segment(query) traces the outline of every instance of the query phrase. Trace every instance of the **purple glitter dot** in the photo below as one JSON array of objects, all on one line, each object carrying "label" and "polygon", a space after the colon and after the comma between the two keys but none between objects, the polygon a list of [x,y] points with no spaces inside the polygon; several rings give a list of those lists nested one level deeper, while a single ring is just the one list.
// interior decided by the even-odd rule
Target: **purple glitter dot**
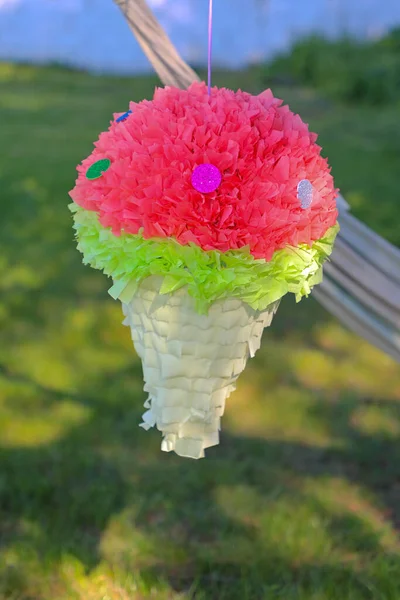
[{"label": "purple glitter dot", "polygon": [[197,166],[192,173],[192,184],[194,188],[198,191],[202,193],[210,193],[216,190],[219,186],[221,182],[222,178],[220,170],[216,166],[207,163]]}]

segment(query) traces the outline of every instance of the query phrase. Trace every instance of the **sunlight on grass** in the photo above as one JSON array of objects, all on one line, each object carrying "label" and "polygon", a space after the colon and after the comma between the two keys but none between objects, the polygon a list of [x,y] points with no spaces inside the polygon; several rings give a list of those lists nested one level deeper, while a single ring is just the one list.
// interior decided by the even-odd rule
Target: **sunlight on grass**
[{"label": "sunlight on grass", "polygon": [[331,530],[339,551],[341,543],[348,547],[349,553],[345,552],[346,558],[352,557],[361,559],[371,551],[375,552],[377,545],[381,545],[381,551],[400,551],[399,540],[388,519],[389,514],[385,508],[378,508],[379,502],[366,488],[339,477],[323,477],[317,482],[309,477],[302,480],[301,487],[303,494],[311,498],[311,502],[319,506],[319,510],[325,511],[333,525]]},{"label": "sunlight on grass", "polygon": [[37,69],[31,66],[25,66],[12,63],[6,63],[0,62],[0,82],[16,81],[30,81],[34,80],[37,76]]},{"label": "sunlight on grass", "polygon": [[[79,574],[73,569],[73,565],[67,564],[63,567],[62,571],[65,578],[68,578],[68,582],[72,593],[77,600],[126,600],[140,600],[145,597],[160,600],[177,600],[184,597],[174,593],[166,583],[160,581],[155,585],[149,585],[141,578],[139,573],[135,574],[128,573],[124,571],[110,567],[105,563],[101,563],[90,575]],[[68,600],[72,597],[68,595],[59,600]]]},{"label": "sunlight on grass", "polygon": [[187,552],[175,539],[166,537],[161,543],[158,535],[153,540],[151,535],[140,530],[140,516],[137,509],[131,507],[110,521],[102,536],[99,547],[102,556],[110,565],[124,565],[128,570],[146,568],[160,564],[165,565],[169,564],[177,566],[186,562],[187,558]]},{"label": "sunlight on grass", "polygon": [[379,405],[373,406],[361,406],[356,409],[352,416],[352,423],[359,431],[372,436],[376,435],[391,438],[396,441],[400,439],[400,420],[395,420],[393,417],[393,412],[384,407]]},{"label": "sunlight on grass", "polygon": [[368,397],[400,399],[400,371],[395,361],[363,340],[357,337],[337,324],[319,324],[315,331],[315,338],[321,349],[304,348],[295,350],[292,354],[292,369],[298,381],[309,389],[323,390],[331,394],[342,391],[368,395]]},{"label": "sunlight on grass", "polygon": [[111,566],[106,563],[102,562],[94,569],[88,572],[82,562],[64,552],[59,561],[43,561],[39,553],[18,547],[0,553],[0,597],[9,600],[133,600],[141,600],[145,597],[157,600],[177,600],[185,596],[173,592],[166,582],[160,580],[155,583],[146,582],[137,571],[131,572]]},{"label": "sunlight on grass", "polygon": [[34,447],[45,445],[58,439],[67,433],[72,428],[83,424],[90,418],[91,410],[87,407],[67,399],[60,399],[50,407],[45,405],[41,411],[35,395],[35,390],[17,384],[7,391],[3,389],[0,380],[0,447],[8,448],[15,447]]},{"label": "sunlight on grass", "polygon": [[[10,347],[4,360],[10,370],[16,374],[25,376],[38,384],[54,390],[66,390],[75,389],[80,382],[99,373],[112,372],[133,363],[136,359],[128,331],[121,326],[122,316],[118,305],[107,299],[105,294],[105,302],[96,304],[96,309],[87,304],[60,306],[57,300],[43,298],[41,312],[46,321],[39,335],[27,336],[31,328],[27,327],[20,334],[22,338],[18,347]],[[90,339],[94,343],[87,343]]]},{"label": "sunlight on grass", "polygon": [[[397,364],[337,324],[313,299],[300,305],[284,300],[255,358],[250,361],[226,407],[220,447],[210,448],[204,461],[189,461],[160,451],[160,432],[139,429],[145,396],[140,362],[134,351],[128,328],[123,327],[121,306],[107,295],[111,281],[83,265],[73,239],[68,193],[76,176],[75,167],[90,151],[99,131],[107,127],[113,112],[126,109],[129,99],[150,98],[157,81],[155,77],[121,78],[95,77],[54,67],[41,68],[0,65],[0,147],[4,149],[0,169],[3,218],[0,224],[0,481],[0,600],[250,600],[398,600],[400,596],[399,500],[400,374]],[[391,107],[381,111],[334,106],[309,90],[277,88],[273,91],[309,120],[332,163],[337,182],[362,218],[393,242],[399,241],[395,212],[398,201],[398,111]],[[215,83],[257,92],[262,88],[255,69],[244,72],[215,73]]]},{"label": "sunlight on grass", "polygon": [[301,388],[284,384],[276,385],[271,387],[257,386],[248,381],[248,377],[246,373],[239,383],[236,392],[228,399],[226,411],[223,420],[224,429],[247,436],[290,441],[303,441],[321,447],[340,445],[340,441],[333,437],[327,425],[319,418],[312,414],[313,408],[320,400]]},{"label": "sunlight on grass", "polygon": [[266,560],[262,550],[264,543],[268,556],[268,548],[274,548],[278,555],[294,565],[312,561],[316,564],[332,560],[333,545],[330,533],[327,527],[327,516],[315,512],[315,507],[293,489],[292,493],[287,489],[275,490],[271,497],[261,495],[253,489],[245,486],[231,486],[227,488],[217,488],[216,492],[217,502],[223,511],[233,520],[251,528],[253,535],[249,538],[227,534],[225,538],[217,543],[215,550],[217,556],[220,552],[224,555],[231,549],[231,560],[252,564]]},{"label": "sunlight on grass", "polygon": [[231,550],[231,559],[243,563],[253,563],[263,559],[263,546],[277,549],[280,556],[295,567],[304,564],[335,564],[339,566],[344,561],[350,561],[360,568],[379,545],[382,551],[395,551],[399,549],[397,536],[385,518],[385,514],[377,509],[372,498],[367,498],[366,490],[341,478],[323,478],[317,482],[311,479],[297,480],[293,476],[269,494],[260,494],[251,486],[220,486],[215,490],[217,502],[223,511],[234,521],[250,529],[253,535],[249,537],[227,532],[225,538],[217,542],[214,548],[216,561],[219,553],[224,555]]},{"label": "sunlight on grass", "polygon": [[5,290],[18,286],[34,289],[39,287],[43,280],[42,278],[42,274],[26,265],[21,264],[11,268],[5,267],[1,269],[2,273],[1,287]]}]

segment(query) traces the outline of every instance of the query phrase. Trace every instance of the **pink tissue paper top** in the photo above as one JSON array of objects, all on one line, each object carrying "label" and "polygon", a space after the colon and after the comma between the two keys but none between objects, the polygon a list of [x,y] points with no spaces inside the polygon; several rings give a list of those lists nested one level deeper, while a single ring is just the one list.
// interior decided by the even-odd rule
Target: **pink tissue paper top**
[{"label": "pink tissue paper top", "polygon": [[[289,245],[310,244],[322,237],[337,221],[336,198],[337,194],[327,161],[321,156],[316,134],[310,133],[307,125],[268,90],[257,96],[240,91],[212,88],[210,98],[205,83],[193,83],[186,91],[170,87],[156,89],[153,100],[130,104],[131,114],[123,121],[113,121],[107,131],[101,134],[91,155],[78,166],[78,179],[70,195],[77,204],[98,214],[100,223],[118,236],[122,232],[134,234],[141,232],[145,238],[172,237],[182,244],[194,243],[204,250],[218,250],[223,252],[248,246],[254,257],[270,260],[275,251]],[[87,169],[97,161],[108,158],[112,165],[98,178],[92,181],[86,178]],[[298,195],[298,184],[307,179],[312,186],[312,203],[305,208]],[[204,177],[204,167],[208,168],[209,184]]]}]

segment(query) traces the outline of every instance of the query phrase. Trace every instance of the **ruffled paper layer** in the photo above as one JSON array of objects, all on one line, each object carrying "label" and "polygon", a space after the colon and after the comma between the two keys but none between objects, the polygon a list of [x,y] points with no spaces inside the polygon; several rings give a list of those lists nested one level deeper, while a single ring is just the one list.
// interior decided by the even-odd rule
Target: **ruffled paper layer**
[{"label": "ruffled paper layer", "polygon": [[253,356],[260,346],[264,327],[269,326],[280,302],[273,303],[263,312],[255,311],[238,299],[224,299],[213,304],[207,315],[200,315],[196,312],[194,302],[184,288],[166,296],[159,293],[163,282],[161,277],[150,276],[141,283],[131,302],[123,305],[125,324],[130,326],[135,349],[142,360],[145,389],[149,395],[145,405],[148,410],[143,416],[142,427],[147,430],[154,426],[163,434],[162,450],[175,452],[181,456],[197,459],[204,457],[204,450],[219,443],[220,420],[224,412],[226,399],[235,388],[236,380],[244,369],[249,356]]},{"label": "ruffled paper layer", "polygon": [[334,241],[339,229],[338,225],[329,229],[324,237],[309,246],[302,244],[298,247],[289,247],[276,251],[268,262],[263,259],[255,259],[247,248],[225,252],[205,251],[194,244],[181,245],[173,239],[160,238],[144,239],[141,235],[123,234],[115,236],[111,230],[103,227],[95,213],[71,204],[70,208],[74,215],[74,224],[79,249],[82,253],[84,262],[112,277],[115,282],[109,293],[126,304],[130,302],[140,282],[152,275],[158,275],[164,278],[159,294],[168,294],[186,285],[188,294],[195,299],[196,310],[200,313],[206,313],[212,303],[224,298],[238,298],[256,310],[263,310],[287,293],[295,293],[297,301],[309,294],[313,286],[321,281],[323,263],[331,253]]},{"label": "ruffled paper layer", "polygon": [[[78,178],[70,196],[79,206],[97,213],[103,227],[111,229],[116,236],[122,233],[142,234],[145,239],[173,238],[183,245],[194,243],[205,251],[216,250],[223,252],[248,247],[255,258],[270,260],[275,251],[289,246],[310,245],[324,236],[337,220],[336,199],[337,194],[328,164],[307,125],[268,90],[257,96],[240,91],[213,88],[209,97],[205,83],[194,82],[186,91],[170,87],[156,89],[153,100],[130,104],[131,114],[121,122],[114,120],[106,132],[101,133],[94,150],[78,167]],[[212,163],[222,173],[222,182],[214,192],[203,194],[192,186],[192,172],[203,163]],[[313,188],[313,202],[305,211],[296,193],[299,181],[309,180]],[[87,172],[96,161],[106,159],[111,161],[110,167],[95,181],[87,179]]]}]

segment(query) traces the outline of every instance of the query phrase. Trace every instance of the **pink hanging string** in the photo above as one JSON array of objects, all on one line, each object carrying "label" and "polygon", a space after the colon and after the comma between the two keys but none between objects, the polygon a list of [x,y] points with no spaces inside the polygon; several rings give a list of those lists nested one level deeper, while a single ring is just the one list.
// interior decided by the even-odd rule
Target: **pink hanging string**
[{"label": "pink hanging string", "polygon": [[212,50],[212,43],[213,21],[213,0],[209,0],[209,11],[208,34],[208,95],[211,96],[211,72]]}]

